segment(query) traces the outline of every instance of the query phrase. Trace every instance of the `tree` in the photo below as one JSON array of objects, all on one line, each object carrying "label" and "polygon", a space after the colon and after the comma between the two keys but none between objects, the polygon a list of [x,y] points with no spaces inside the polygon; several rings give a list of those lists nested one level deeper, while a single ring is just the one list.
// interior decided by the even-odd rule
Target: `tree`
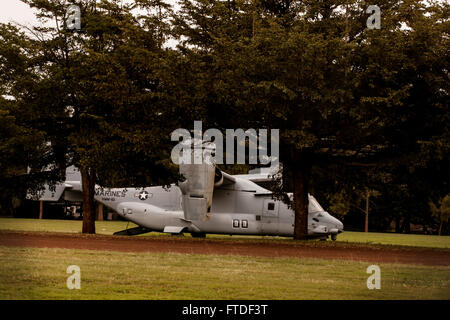
[{"label": "tree", "polygon": [[[30,111],[45,108],[48,115],[33,125],[48,133],[52,145],[58,145],[65,166],[73,164],[79,167],[82,175],[83,199],[83,233],[95,233],[94,189],[97,182],[103,185],[112,186],[131,181],[136,186],[165,181],[176,176],[174,167],[170,162],[170,132],[177,122],[177,107],[170,104],[172,98],[169,90],[171,83],[171,73],[162,67],[168,66],[169,51],[161,46],[165,32],[162,21],[158,22],[158,28],[156,34],[154,21],[145,17],[136,17],[131,14],[135,4],[123,4],[118,0],[80,2],[82,22],[80,31],[68,30],[65,23],[66,11],[69,1],[47,0],[26,0],[28,4],[38,10],[38,16],[44,18],[47,22],[54,21],[54,26],[36,27],[30,30],[40,59],[39,82],[39,91],[29,99]],[[138,1],[139,4],[148,8],[153,4],[149,1]],[[160,7],[164,2],[157,2]]]},{"label": "tree", "polygon": [[[336,163],[353,168],[370,168],[401,165],[417,159],[417,152],[424,143],[437,146],[447,134],[443,120],[448,117],[448,110],[443,107],[448,99],[448,92],[445,88],[447,69],[445,27],[448,20],[445,4],[425,5],[416,1],[383,1],[379,3],[383,16],[383,24],[380,30],[369,30],[366,26],[366,4],[362,1],[350,1],[344,8],[335,1],[294,1],[249,3],[245,1],[219,2],[203,0],[191,2],[184,1],[178,20],[179,34],[186,38],[182,50],[198,56],[204,65],[200,78],[208,95],[202,102],[207,114],[208,124],[220,128],[227,127],[280,128],[283,169],[283,191],[294,191],[293,204],[295,215],[294,239],[307,238],[308,192],[314,188],[311,178],[317,168],[324,169]],[[220,117],[209,116],[214,113]]]},{"label": "tree", "polygon": [[439,200],[438,205],[437,205],[430,201],[429,204],[433,215],[439,223],[439,229],[438,234],[442,236],[442,232],[444,223],[448,223],[448,221],[450,217],[450,195],[446,195],[446,196]]},{"label": "tree", "polygon": [[39,64],[36,58],[36,47],[18,28],[8,24],[0,24],[0,72],[1,76],[0,81],[0,191],[1,195],[0,206],[2,212],[11,214],[14,206],[12,202],[16,199],[24,199],[27,190],[39,191],[44,182],[53,183],[62,178],[55,159],[55,149],[46,143],[49,138],[45,131],[29,125],[42,117],[45,111],[41,108],[31,113],[28,104],[28,98],[34,94],[39,82],[39,77],[35,71]]}]

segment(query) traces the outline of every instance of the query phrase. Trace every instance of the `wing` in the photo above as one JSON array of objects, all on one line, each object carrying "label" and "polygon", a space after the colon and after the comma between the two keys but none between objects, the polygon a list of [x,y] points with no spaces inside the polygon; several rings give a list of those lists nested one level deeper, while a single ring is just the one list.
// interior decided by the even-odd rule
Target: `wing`
[{"label": "wing", "polygon": [[228,186],[234,184],[236,181],[235,177],[226,173],[222,171],[218,168],[216,166],[215,171],[214,184],[214,188],[218,188],[222,186]]},{"label": "wing", "polygon": [[236,175],[235,177],[248,180],[254,182],[254,183],[258,183],[269,182],[273,180],[272,175],[268,174],[244,174],[242,175]]}]

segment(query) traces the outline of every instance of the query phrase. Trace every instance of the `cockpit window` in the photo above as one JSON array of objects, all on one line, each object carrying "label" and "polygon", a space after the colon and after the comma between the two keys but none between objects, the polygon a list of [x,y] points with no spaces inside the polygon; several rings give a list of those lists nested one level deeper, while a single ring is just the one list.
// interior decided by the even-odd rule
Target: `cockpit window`
[{"label": "cockpit window", "polygon": [[309,195],[309,202],[308,209],[309,213],[319,212],[323,212],[324,210],[313,196]]}]

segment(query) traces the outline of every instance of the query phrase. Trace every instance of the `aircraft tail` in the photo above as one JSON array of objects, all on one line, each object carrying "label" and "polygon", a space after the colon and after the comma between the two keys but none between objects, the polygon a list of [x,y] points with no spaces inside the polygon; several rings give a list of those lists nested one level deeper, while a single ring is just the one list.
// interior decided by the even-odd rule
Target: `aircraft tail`
[{"label": "aircraft tail", "polygon": [[69,166],[71,167],[66,168],[66,182],[70,181],[71,182],[81,182],[81,175],[80,171],[77,167],[73,166]]},{"label": "aircraft tail", "polygon": [[66,178],[64,182],[55,184],[52,188],[47,184],[44,185],[44,190],[37,192],[38,193],[29,191],[27,194],[27,198],[32,200],[47,201],[59,201],[62,195],[64,194],[64,199],[74,201],[80,201],[82,188],[81,181],[81,174],[78,168],[71,166],[66,169]]}]

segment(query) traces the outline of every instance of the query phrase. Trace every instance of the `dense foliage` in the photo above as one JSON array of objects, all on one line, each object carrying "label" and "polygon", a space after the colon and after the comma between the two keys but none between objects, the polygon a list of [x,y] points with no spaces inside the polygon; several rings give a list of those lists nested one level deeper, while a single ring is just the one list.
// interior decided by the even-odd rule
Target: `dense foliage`
[{"label": "dense foliage", "polygon": [[[92,202],[94,183],[111,186],[162,184],[175,180],[177,168],[170,162],[170,132],[178,127],[192,129],[194,120],[202,120],[204,128],[279,128],[283,179],[274,184],[276,194],[287,201],[285,191],[295,192],[292,205],[296,212],[295,239],[306,236],[307,194],[312,192],[330,212],[349,221],[370,212],[370,229],[386,230],[394,220],[396,231],[409,231],[410,222],[442,233],[448,220],[445,200],[449,192],[449,5],[439,1],[376,1],[381,10],[381,29],[368,29],[368,2],[359,0],[247,1],[181,0],[179,11],[160,0],[139,0],[124,5],[120,0],[73,1],[81,6],[82,23],[80,32],[67,30],[64,23],[68,0],[26,0],[46,22],[54,21],[53,25],[23,31],[10,25],[0,25],[1,92],[0,109],[1,186],[6,200],[45,180],[60,179],[61,168],[73,163],[81,168],[86,185],[85,202]],[[86,232],[94,232],[91,214],[90,227],[86,224]],[[47,174],[42,174],[42,168],[56,168]]]}]

